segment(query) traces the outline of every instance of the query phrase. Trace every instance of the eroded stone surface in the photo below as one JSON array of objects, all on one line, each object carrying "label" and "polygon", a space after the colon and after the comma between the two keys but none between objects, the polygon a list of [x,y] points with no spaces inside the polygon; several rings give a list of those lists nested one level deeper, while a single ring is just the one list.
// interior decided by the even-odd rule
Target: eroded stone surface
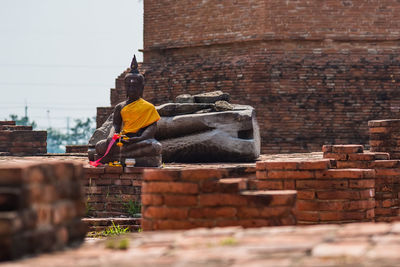
[{"label": "eroded stone surface", "polygon": [[200,114],[192,114],[169,117],[163,117],[158,123],[158,127],[156,135],[156,139],[161,142],[163,149],[162,155],[164,162],[236,162],[253,161],[260,155],[260,142],[259,131],[254,109],[249,106],[242,106],[236,105],[232,111],[213,112]]}]

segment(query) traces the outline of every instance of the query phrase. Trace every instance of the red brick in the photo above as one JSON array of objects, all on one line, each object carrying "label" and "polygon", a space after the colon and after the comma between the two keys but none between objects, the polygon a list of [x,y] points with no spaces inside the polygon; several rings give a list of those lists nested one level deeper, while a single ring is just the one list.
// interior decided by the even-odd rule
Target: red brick
[{"label": "red brick", "polygon": [[376,152],[374,153],[375,155],[375,159],[378,160],[388,160],[390,159],[390,155],[389,153],[381,152]]},{"label": "red brick", "polygon": [[[247,190],[248,183],[248,179],[238,178],[227,178],[219,180],[219,184],[222,186],[222,190],[224,190],[226,186],[229,192],[234,192],[233,189],[237,190],[235,191],[242,190]],[[233,191],[230,191],[231,190]]]},{"label": "red brick", "polygon": [[400,169],[396,168],[397,169],[376,169],[376,174],[377,178],[379,176],[396,176],[400,178]]},{"label": "red brick", "polygon": [[331,153],[324,153],[323,156],[323,158],[329,159],[340,160],[347,160],[347,154]]},{"label": "red brick", "polygon": [[210,193],[214,193],[218,192],[223,193],[236,193],[240,191],[241,190],[246,190],[247,188],[247,181],[246,179],[236,178],[229,178],[227,179],[215,180],[211,180],[203,181],[200,185],[200,190],[201,192]]},{"label": "red brick", "polygon": [[332,145],[323,145],[322,148],[322,152],[326,153],[327,152],[332,152]]},{"label": "red brick", "polygon": [[332,199],[330,200],[339,199],[366,199],[374,197],[374,189],[367,189],[369,190],[354,191],[356,190],[338,191],[321,191],[316,193],[318,199],[325,200]]},{"label": "red brick", "polygon": [[8,167],[2,166],[0,169],[0,177],[1,177],[0,181],[0,185],[4,186],[13,185],[18,185],[23,183],[26,171],[27,170],[21,167],[23,166],[18,166],[15,165],[11,166],[6,166]]},{"label": "red brick", "polygon": [[315,192],[313,191],[308,191],[302,190],[297,192],[297,199],[310,200],[315,198]]},{"label": "red brick", "polygon": [[191,222],[184,220],[158,220],[153,222],[153,230],[175,230],[190,229],[194,227],[196,226]]},{"label": "red brick", "polygon": [[247,202],[246,197],[235,194],[201,194],[203,195],[199,195],[199,205],[202,206],[217,206],[221,205],[226,206],[242,206],[247,204]]},{"label": "red brick", "polygon": [[251,219],[247,220],[243,219],[244,220],[222,220],[218,221],[216,225],[217,227],[236,226],[241,226],[245,228],[256,227],[270,226],[275,225],[270,220],[258,219]]},{"label": "red brick", "polygon": [[141,221],[141,227],[143,231],[153,230],[153,221],[151,220],[142,218]]},{"label": "red brick", "polygon": [[380,140],[370,140],[369,143],[371,147],[380,146],[384,144],[384,141]]},{"label": "red brick", "polygon": [[241,220],[238,220],[238,224],[236,224],[245,228],[260,227],[267,226],[271,226],[276,225],[271,220],[255,219],[245,219]]},{"label": "red brick", "polygon": [[378,216],[389,216],[398,215],[398,209],[381,208],[375,208],[374,211],[375,211],[375,215]]},{"label": "red brick", "polygon": [[365,169],[369,169],[370,167],[370,162],[368,161],[337,161],[337,166],[336,164],[337,169],[346,169],[350,168]]},{"label": "red brick", "polygon": [[147,219],[178,219],[178,220],[182,219],[182,220],[187,218],[188,214],[188,209],[186,208],[166,207],[162,206],[162,207],[149,206],[151,207],[145,207],[144,210],[143,217]]},{"label": "red brick", "polygon": [[198,185],[193,183],[173,182],[145,182],[147,183],[143,183],[142,190],[143,193],[168,193],[187,194],[197,194],[199,191]]},{"label": "red brick", "polygon": [[343,212],[338,211],[334,212],[322,212],[320,213],[320,217],[321,221],[333,221],[352,220],[360,220],[367,219],[367,213],[365,212]]},{"label": "red brick", "polygon": [[135,180],[142,181],[142,177],[141,174],[130,174],[124,173],[120,175],[120,179]]},{"label": "red brick", "polygon": [[362,153],[363,151],[363,146],[361,145],[333,145],[332,148],[332,152],[335,153],[344,153],[348,154],[353,153]]},{"label": "red brick", "polygon": [[257,171],[256,174],[256,178],[259,179],[267,179],[267,171]]},{"label": "red brick", "polygon": [[161,195],[153,194],[142,194],[141,197],[141,203],[144,205],[158,206],[163,204],[163,197]]},{"label": "red brick", "polygon": [[371,162],[370,166],[372,167],[370,168],[392,168],[399,167],[400,165],[400,161],[398,160],[376,160],[372,162]]},{"label": "red brick", "polygon": [[259,181],[255,180],[250,180],[249,183],[249,188],[253,190],[262,190],[266,189],[273,190],[280,190],[284,189],[283,186],[283,181],[277,180],[272,180],[274,181],[268,180],[263,180]]},{"label": "red brick", "polygon": [[168,206],[193,206],[197,204],[197,196],[189,195],[164,195],[164,204]]},{"label": "red brick", "polygon": [[214,179],[220,179],[224,177],[227,177],[228,173],[225,169],[183,169],[181,172],[181,178],[182,180],[193,181],[203,180]]},{"label": "red brick", "polygon": [[[325,201],[305,200],[297,200],[296,204],[296,208],[300,211],[328,211],[337,210],[339,211],[348,206],[350,207],[348,204],[346,207],[346,202],[340,201]],[[356,205],[359,204],[362,205],[360,203],[356,203],[352,205]]]},{"label": "red brick", "polygon": [[356,153],[354,154],[349,154],[348,159],[348,160],[355,161],[371,161],[375,159],[375,154],[371,153]]},{"label": "red brick", "polygon": [[86,174],[94,174],[103,173],[105,172],[105,168],[103,167],[85,167],[84,170]]},{"label": "red brick", "polygon": [[124,179],[116,179],[113,181],[114,185],[130,186],[134,184],[133,183],[132,180]]},{"label": "red brick", "polygon": [[303,211],[297,210],[295,213],[297,220],[301,221],[318,222],[319,220],[319,216],[320,212],[314,211]]},{"label": "red brick", "polygon": [[105,173],[120,174],[124,173],[123,172],[123,168],[121,165],[120,167],[112,166],[105,165]]},{"label": "red brick", "polygon": [[178,170],[156,169],[148,169],[144,171],[143,176],[143,180],[148,181],[174,181],[179,179],[182,171]]},{"label": "red brick", "polygon": [[109,185],[114,184],[112,183],[116,180],[112,181],[111,179],[95,179],[94,181],[93,179],[92,185]]},{"label": "red brick", "polygon": [[238,207],[237,214],[239,218],[264,218],[277,217],[282,216],[286,214],[290,211],[290,207],[286,207],[281,207]]},{"label": "red brick", "polygon": [[368,169],[330,169],[330,170],[318,172],[315,173],[316,178],[320,178],[324,179],[328,178],[343,179],[355,179],[370,178],[374,178],[375,174],[374,170]]},{"label": "red brick", "polygon": [[290,180],[287,179],[283,180],[283,186],[285,190],[294,190],[295,188],[295,180],[290,179],[292,180]]},{"label": "red brick", "polygon": [[206,219],[213,218],[211,219],[220,218],[230,218],[235,217],[237,212],[236,208],[230,207],[217,207],[215,208],[194,208],[190,209],[189,214],[189,218],[202,219]]},{"label": "red brick", "polygon": [[320,179],[322,180],[297,180],[296,183],[296,188],[297,190],[302,189],[345,189],[349,187],[349,181],[345,180],[324,180]]},{"label": "red brick", "polygon": [[390,128],[382,127],[370,127],[369,129],[369,133],[388,133],[390,132]]},{"label": "red brick", "polygon": [[375,184],[375,180],[371,179],[365,180],[357,180],[353,179],[355,180],[349,180],[349,188],[374,188]]},{"label": "red brick", "polygon": [[373,199],[369,200],[365,200],[351,201],[345,203],[343,207],[344,210],[356,210],[371,209],[375,208],[375,200]]},{"label": "red brick", "polygon": [[99,178],[110,179],[120,179],[121,174],[113,173],[103,173],[105,174],[101,174],[100,173]]},{"label": "red brick", "polygon": [[307,170],[301,171],[281,171],[273,170],[267,172],[267,178],[270,179],[310,179],[314,178],[314,172],[312,171],[305,171]]},{"label": "red brick", "polygon": [[300,161],[298,164],[298,169],[301,170],[324,170],[330,168],[330,160],[328,159],[324,159],[322,160],[304,161]]},{"label": "red brick", "polygon": [[[297,166],[298,162],[296,161],[266,161],[262,163],[264,164],[259,164],[255,166],[261,166],[257,168],[260,169],[265,170],[263,169],[270,170],[295,170],[299,167]],[[261,167],[262,165],[262,169]]]}]

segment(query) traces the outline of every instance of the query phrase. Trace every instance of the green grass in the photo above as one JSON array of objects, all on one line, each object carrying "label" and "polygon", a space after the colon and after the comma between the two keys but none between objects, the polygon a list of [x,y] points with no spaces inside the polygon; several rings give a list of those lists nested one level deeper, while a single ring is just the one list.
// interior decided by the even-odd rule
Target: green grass
[{"label": "green grass", "polygon": [[128,216],[134,217],[137,215],[135,214],[141,213],[141,204],[139,202],[130,200],[126,203],[124,203],[124,208],[125,206],[126,212],[130,215]]},{"label": "green grass", "polygon": [[87,237],[97,238],[102,237],[116,236],[130,232],[129,231],[129,227],[123,228],[118,225],[115,225],[113,221],[112,222],[112,226],[109,227],[102,231],[96,232],[89,232],[87,235]]}]

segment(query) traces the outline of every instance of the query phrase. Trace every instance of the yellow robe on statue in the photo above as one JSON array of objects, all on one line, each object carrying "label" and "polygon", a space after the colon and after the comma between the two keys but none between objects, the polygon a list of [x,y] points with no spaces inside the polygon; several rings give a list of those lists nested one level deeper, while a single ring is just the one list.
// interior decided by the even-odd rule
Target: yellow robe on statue
[{"label": "yellow robe on statue", "polygon": [[121,115],[123,123],[122,132],[123,134],[132,133],[136,133],[141,129],[159,120],[160,117],[155,107],[150,103],[141,98],[136,101],[131,103],[124,107],[121,111]]}]

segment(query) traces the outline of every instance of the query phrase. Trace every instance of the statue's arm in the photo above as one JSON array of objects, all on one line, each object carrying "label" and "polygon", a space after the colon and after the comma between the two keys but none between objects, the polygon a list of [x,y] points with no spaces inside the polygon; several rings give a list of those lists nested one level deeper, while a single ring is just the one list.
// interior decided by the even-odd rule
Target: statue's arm
[{"label": "statue's arm", "polygon": [[107,138],[107,142],[110,142],[115,133],[120,133],[122,125],[122,119],[121,114],[122,104],[120,103],[115,107],[113,115],[113,120],[111,129]]},{"label": "statue's arm", "polygon": [[136,143],[144,140],[153,139],[155,135],[157,128],[157,122],[154,122],[145,128],[145,129],[141,135],[137,137],[133,137],[129,138],[128,143]]},{"label": "statue's arm", "polygon": [[122,108],[122,102],[115,107],[113,119],[113,127],[115,131],[115,133],[119,133],[121,132],[122,122],[121,110]]}]

